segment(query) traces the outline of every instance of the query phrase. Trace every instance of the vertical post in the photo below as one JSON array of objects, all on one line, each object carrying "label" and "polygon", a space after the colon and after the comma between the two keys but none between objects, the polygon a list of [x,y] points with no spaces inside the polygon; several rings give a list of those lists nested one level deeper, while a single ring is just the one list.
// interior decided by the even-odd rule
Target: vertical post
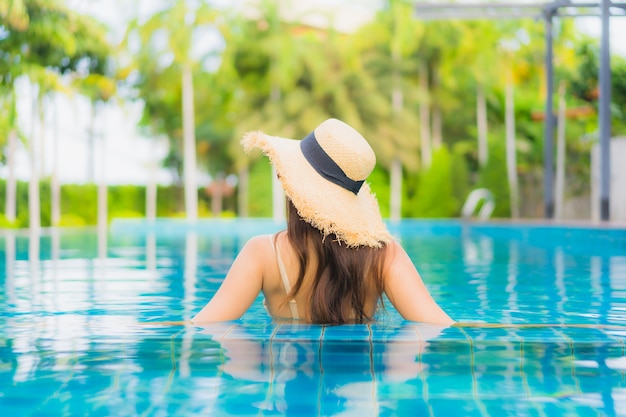
[{"label": "vertical post", "polygon": [[59,168],[58,164],[59,154],[59,136],[58,113],[58,99],[56,93],[52,97],[52,106],[54,114],[53,141],[53,149],[51,181],[51,226],[58,226],[60,222],[61,216],[60,193],[60,185],[58,172]]},{"label": "vertical post", "polygon": [[561,80],[558,91],[558,104],[557,131],[556,170],[555,193],[555,218],[561,220],[564,216],[565,184],[565,159],[566,145],[565,141],[566,131],[566,100],[565,96],[566,92],[565,84]]},{"label": "vertical post", "polygon": [[[107,258],[108,246],[108,193],[106,177],[106,163],[107,159],[106,136],[105,132],[108,125],[106,122],[108,108],[105,105],[103,101],[101,105],[98,102],[94,101],[93,105],[95,109],[99,105],[100,122],[103,122],[99,131],[99,144],[94,142],[94,148],[99,146],[98,158],[100,166],[97,180],[97,221],[98,243],[98,258],[103,262]],[[96,131],[94,130],[92,133],[95,139]],[[95,121],[93,127],[95,128]]]},{"label": "vertical post", "polygon": [[601,49],[599,77],[600,90],[599,103],[600,145],[600,213],[602,222],[610,220],[610,151],[611,127],[611,118],[610,113],[611,91],[610,52],[609,33],[610,11],[610,0],[602,0],[602,12],[601,14],[602,26]]},{"label": "vertical post", "polygon": [[548,219],[552,219],[554,214],[553,171],[553,149],[554,145],[553,100],[554,81],[553,58],[553,10],[550,9],[545,11],[545,35],[546,49],[545,57],[546,79],[546,88],[547,92],[546,99],[544,137],[544,216]]},{"label": "vertical post", "polygon": [[196,147],[195,134],[195,115],[193,81],[193,72],[190,64],[186,63],[183,67],[182,72],[182,100],[183,122],[183,145],[184,159],[183,163],[184,187],[186,218],[188,222],[195,223],[198,217],[198,197],[197,174]]},{"label": "vertical post", "polygon": [[515,121],[515,112],[514,91],[512,77],[508,75],[505,90],[505,101],[506,159],[507,175],[510,195],[511,215],[513,219],[519,218],[519,191],[516,159],[515,138],[516,134]]},{"label": "vertical post", "polygon": [[87,140],[87,182],[92,185],[95,181],[95,170],[94,166],[95,160],[94,156],[95,148],[94,138],[95,132],[95,121],[96,115],[95,102],[91,100],[91,117],[89,122],[90,124],[87,130],[88,135]]}]

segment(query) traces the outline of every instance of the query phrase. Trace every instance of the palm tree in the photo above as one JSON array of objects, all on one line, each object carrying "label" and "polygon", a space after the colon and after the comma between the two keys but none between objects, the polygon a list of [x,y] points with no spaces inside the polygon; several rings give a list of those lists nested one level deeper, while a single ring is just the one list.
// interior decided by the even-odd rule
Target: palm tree
[{"label": "palm tree", "polygon": [[[28,67],[26,74],[36,93],[32,98],[32,128],[28,147],[31,166],[31,177],[29,183],[29,219],[31,229],[36,230],[40,228],[40,207],[39,184],[41,177],[44,173],[43,161],[44,151],[45,111],[45,97],[56,91],[67,91],[66,87],[62,85],[58,73],[36,65]],[[57,226],[60,216],[60,207],[58,184],[56,180],[56,172],[53,172],[52,205],[52,224]],[[38,131],[34,128],[38,117]],[[56,159],[53,165],[56,169]]]},{"label": "palm tree", "polygon": [[[388,97],[388,102],[382,110],[385,115],[378,127],[376,136],[384,139],[372,144],[377,152],[380,160],[390,171],[390,219],[397,220],[401,217],[402,209],[403,170],[406,168],[414,170],[417,166],[417,136],[419,121],[410,109],[416,99],[425,98],[421,91],[416,95],[417,87],[411,84],[413,77],[419,70],[415,65],[414,56],[423,33],[423,27],[413,19],[411,3],[403,0],[391,0],[374,22],[364,27],[357,35],[361,53],[365,58],[366,65],[369,70],[367,74],[377,81],[377,89]],[[426,142],[423,136],[421,142],[423,146]]]},{"label": "palm tree", "polygon": [[[6,138],[6,158],[8,169],[8,174],[6,183],[5,210],[5,218],[10,224],[16,221],[16,200],[15,154],[18,137],[18,130],[16,110],[16,96],[14,90],[14,80],[20,75],[19,63],[16,67],[14,59],[5,59],[11,57],[18,53],[16,46],[12,48],[4,47],[5,58],[0,60],[0,83],[3,87],[2,92],[3,97],[1,123],[1,139]],[[6,28],[15,31],[23,31],[27,29],[29,21],[28,14],[23,0],[13,0],[8,8],[0,10]]]},{"label": "palm tree", "polygon": [[[320,29],[308,27],[296,21],[288,21],[283,19],[275,2],[261,2],[256,18],[238,18],[230,22],[231,28],[226,34],[227,44],[217,76],[227,82],[232,93],[232,100],[229,105],[235,120],[239,121],[233,129],[230,154],[239,176],[240,203],[245,203],[247,170],[252,160],[241,152],[238,140],[245,131],[261,128],[268,132],[286,137],[300,138],[309,133],[311,128],[327,117],[339,117],[357,126],[363,124],[356,103],[351,96],[359,91],[366,93],[359,85],[358,71],[345,72],[346,62],[355,55],[342,36],[329,27]],[[284,198],[281,187],[272,179],[273,217],[278,219],[284,217]],[[240,206],[240,214],[246,210]],[[351,59],[358,66],[357,59]]]},{"label": "palm tree", "polygon": [[[33,125],[35,120],[35,113],[39,113],[41,129],[44,112],[43,103],[44,97],[52,91],[62,89],[60,74],[75,72],[79,67],[81,72],[86,73],[101,71],[108,56],[109,52],[102,27],[92,19],[75,13],[65,7],[61,1],[53,0],[13,0],[9,8],[5,35],[2,41],[2,48],[5,52],[0,60],[0,67],[9,67],[1,81],[12,89],[15,79],[23,74],[38,91],[38,97],[33,97]],[[35,153],[40,145],[33,129],[29,145],[31,164],[31,181],[29,187],[29,209],[31,226],[37,230],[40,225],[38,162],[35,157]],[[12,205],[14,198],[10,196],[6,200]],[[13,187],[9,186],[7,191],[13,194]],[[15,213],[12,208],[7,208],[9,214]]]},{"label": "palm tree", "polygon": [[[85,77],[74,80],[74,86],[81,94],[89,99],[91,104],[91,126],[89,130],[89,140],[92,141],[96,138],[95,125],[95,121],[99,114],[104,110],[104,106],[114,98],[117,90],[114,78],[99,74],[90,74]],[[99,176],[98,182],[97,200],[98,226],[102,229],[106,226],[108,217],[107,202],[107,186],[104,168],[103,168]],[[106,156],[106,144],[104,135],[101,135],[101,144],[100,151],[98,155],[102,162],[102,167],[105,166]],[[89,152],[94,152],[94,147],[90,146]]]},{"label": "palm tree", "polygon": [[16,112],[16,101],[13,88],[8,88],[5,94],[0,96],[0,132],[0,144],[5,146],[6,163],[8,170],[6,183],[5,200],[5,220],[10,224],[14,223],[16,219],[16,187],[17,183],[15,173],[15,155],[18,138],[18,132]]},{"label": "palm tree", "polygon": [[[487,96],[493,80],[498,77],[496,73],[498,66],[493,64],[497,59],[497,47],[502,33],[499,29],[497,23],[492,21],[474,21],[460,27],[462,34],[460,40],[458,61],[469,65],[470,73],[475,82],[476,94],[476,120],[477,158],[480,167],[484,167],[488,160],[488,131]],[[475,41],[480,38],[480,42]]]},{"label": "palm tree", "polygon": [[[391,49],[392,77],[392,114],[394,126],[401,120],[401,114],[404,108],[404,87],[402,81],[403,76],[402,71],[404,62],[416,49],[416,39],[422,35],[422,27],[415,24],[411,11],[411,4],[403,1],[394,0],[389,2],[391,16],[392,20]],[[402,163],[399,155],[400,148],[392,160],[390,172],[391,176],[391,189],[390,216],[392,220],[399,220],[401,216],[402,184]],[[404,133],[408,136],[409,132]]]},{"label": "palm tree", "polygon": [[506,157],[507,175],[509,186],[511,213],[513,219],[519,218],[519,192],[516,155],[516,140],[515,117],[514,87],[511,75],[506,77],[505,94],[505,107]]},{"label": "palm tree", "polygon": [[[201,3],[195,8],[189,7],[187,0],[178,0],[169,7],[153,15],[144,23],[140,24],[136,21],[131,24],[127,36],[127,40],[136,33],[141,44],[138,50],[130,52],[135,56],[134,64],[142,73],[140,90],[144,90],[142,95],[146,102],[145,115],[148,120],[161,117],[166,118],[171,114],[161,112],[153,115],[150,111],[152,106],[169,106],[172,102],[164,103],[163,98],[152,92],[145,91],[146,85],[155,84],[174,73],[178,74],[178,84],[181,95],[179,111],[182,115],[183,169],[186,218],[193,223],[198,218],[196,142],[195,135],[194,71],[198,66],[198,59],[192,55],[193,42],[199,29],[203,27],[212,27],[217,15],[205,3]],[[161,133],[167,133],[171,140],[176,138],[165,127],[163,120],[153,123]],[[157,92],[164,91],[162,86]],[[169,82],[173,82],[170,77]]]}]

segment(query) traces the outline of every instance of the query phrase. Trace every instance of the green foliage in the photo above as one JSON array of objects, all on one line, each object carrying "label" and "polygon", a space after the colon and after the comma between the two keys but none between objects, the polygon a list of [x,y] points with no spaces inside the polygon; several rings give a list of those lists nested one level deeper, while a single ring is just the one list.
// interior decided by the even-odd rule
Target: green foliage
[{"label": "green foliage", "polygon": [[[226,175],[249,169],[249,215],[271,216],[271,170],[266,158],[244,155],[238,142],[245,131],[260,129],[274,135],[300,139],[326,117],[337,117],[351,124],[369,140],[376,153],[378,164],[368,180],[377,197],[384,217],[389,215],[389,168],[394,160],[401,160],[404,175],[402,203],[403,216],[441,217],[456,216],[471,187],[488,187],[496,197],[496,216],[510,215],[504,148],[504,87],[507,82],[515,86],[516,154],[520,179],[539,177],[543,162],[543,123],[532,119],[532,114],[544,108],[543,75],[544,35],[541,21],[422,21],[412,17],[413,1],[389,0],[372,21],[353,34],[315,28],[281,17],[281,8],[276,0],[259,1],[259,18],[246,17],[235,8],[213,9],[210,3],[175,0],[148,19],[132,21],[120,50],[125,52],[116,63],[132,99],[140,98],[145,105],[141,125],[149,135],[167,137],[171,151],[162,164],[181,178],[183,164],[181,68],[193,69],[196,149],[200,169],[211,175]],[[103,75],[108,72],[111,53],[102,24],[68,9],[62,0],[11,0],[12,8],[0,7],[0,90],[0,146],[5,146],[8,133],[17,133],[12,84],[17,75],[26,75],[45,92],[59,89],[62,73],[81,78],[80,91],[95,100],[106,100],[116,92],[117,83]],[[570,20],[555,27],[555,57],[558,67],[557,78],[568,83],[567,106],[596,105],[598,45],[578,36]],[[597,113],[582,120],[567,120],[567,181],[570,192],[583,194],[589,191],[589,148],[597,134]],[[62,189],[63,224],[96,223],[96,186],[64,185]],[[141,187],[108,187],[109,216],[139,216],[145,212],[145,190]],[[626,60],[615,56],[612,69],[613,92],[612,127],[615,134],[626,132]],[[486,95],[490,142],[489,165],[480,169],[477,156],[476,95],[479,86]],[[159,187],[157,217],[182,215],[184,207],[181,187]],[[421,167],[424,143],[420,110],[430,110],[429,130],[443,140],[443,146],[434,153],[430,170]],[[223,46],[197,54],[194,37],[205,31],[222,35]],[[27,184],[18,184],[18,226],[28,225]],[[45,181],[41,185],[42,224],[49,224],[50,187]],[[210,216],[210,198],[204,190],[199,190],[200,216]],[[225,216],[235,212],[236,195],[224,200]],[[440,130],[433,121],[437,113],[443,117]]]},{"label": "green foliage", "polygon": [[63,214],[60,219],[59,224],[60,227],[82,227],[87,225],[87,222],[81,216],[74,214]]},{"label": "green foliage", "polygon": [[39,67],[65,74],[80,70],[81,76],[90,73],[101,74],[105,73],[112,50],[106,38],[107,34],[104,25],[91,17],[79,14],[65,6],[64,1],[58,0],[13,0],[9,11],[20,10],[2,20],[1,27],[4,35],[0,38],[0,48],[3,52],[0,56],[0,83],[11,85],[16,78],[24,73],[31,75]]},{"label": "green foliage", "polygon": [[492,217],[509,217],[511,212],[510,205],[510,195],[506,172],[506,154],[504,134],[500,134],[489,142],[489,158],[486,166],[479,171],[479,178],[477,187],[488,189],[494,195],[495,207]]},{"label": "green foliage", "polygon": [[[564,78],[568,81],[573,95],[578,99],[593,106],[597,112],[599,101],[599,73],[600,51],[598,43],[589,40],[585,40],[576,47],[576,53],[579,57],[577,68],[569,73],[564,74]],[[625,57],[613,56],[611,63],[611,104],[612,132],[613,136],[626,134],[626,61]]]},{"label": "green foliage", "polygon": [[19,227],[18,226],[17,222],[13,221],[14,222],[9,221],[3,213],[0,213],[0,229],[13,228]]},{"label": "green foliage", "polygon": [[157,188],[157,217],[167,217],[172,215],[172,213],[182,213],[184,210],[184,202],[183,189],[178,186],[165,186],[159,185]]},{"label": "green foliage", "polygon": [[97,186],[93,184],[78,185],[72,184],[66,184],[61,187],[61,215],[70,214],[76,215],[83,219],[86,224],[93,225],[97,224]]},{"label": "green foliage", "polygon": [[457,216],[459,212],[461,203],[455,195],[455,188],[453,185],[453,174],[452,163],[453,159],[447,147],[443,146],[434,152],[431,167],[421,175],[417,192],[415,204],[415,212],[417,217],[425,217],[436,218]]},{"label": "green foliage", "polygon": [[118,186],[109,186],[107,191],[108,195],[107,201],[108,205],[108,212],[110,213],[110,217],[142,217],[146,210],[145,204],[146,198],[145,188],[141,187],[126,185]]},{"label": "green foliage", "polygon": [[390,216],[390,198],[389,175],[387,171],[378,164],[375,168],[366,181],[370,184],[370,188],[377,198],[381,213],[384,219]]},{"label": "green foliage", "polygon": [[271,166],[267,158],[263,157],[253,162],[250,168],[249,181],[249,195],[248,199],[249,203],[249,215],[252,217],[272,217],[272,171]]},{"label": "green foliage", "polygon": [[420,177],[420,172],[410,173],[404,177],[403,186],[402,216],[408,218],[419,217],[418,211],[418,195],[417,190],[419,189]]},{"label": "green foliage", "polygon": [[454,216],[458,216],[461,208],[471,189],[471,183],[470,172],[466,156],[465,154],[461,152],[455,147],[451,154],[451,182],[453,199],[456,203],[457,210]]},{"label": "green foliage", "polygon": [[[61,188],[61,212],[60,226],[74,226],[93,225],[97,224],[97,186],[93,184],[63,184]],[[145,187],[130,185],[115,185],[107,187],[107,196],[108,216],[109,220],[116,218],[140,218],[145,216],[146,192]],[[184,215],[182,208],[182,189],[177,186],[159,186],[157,190],[157,217],[174,217]],[[3,213],[0,218],[0,227],[27,227],[29,223],[28,192],[28,182],[17,181],[17,220],[12,224],[8,223]],[[51,204],[50,183],[46,181],[41,181],[40,188],[41,224],[44,228],[50,226],[51,212]],[[5,180],[0,180],[0,207],[4,208],[6,195]],[[199,195],[204,197],[206,204],[199,206],[205,211],[208,203],[203,190],[199,190]],[[231,211],[224,216],[233,215]]]}]

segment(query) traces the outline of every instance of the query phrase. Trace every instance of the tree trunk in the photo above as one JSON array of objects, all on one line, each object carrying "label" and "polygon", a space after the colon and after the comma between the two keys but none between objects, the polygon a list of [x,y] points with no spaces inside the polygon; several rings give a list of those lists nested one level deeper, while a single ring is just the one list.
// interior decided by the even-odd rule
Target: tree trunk
[{"label": "tree trunk", "polygon": [[515,119],[514,96],[513,84],[508,81],[506,88],[506,113],[505,117],[506,131],[506,152],[507,172],[510,195],[511,215],[513,219],[519,218],[519,198],[518,183],[516,161],[515,134]]},{"label": "tree trunk", "polygon": [[559,102],[557,128],[557,152],[556,171],[555,194],[555,219],[563,219],[563,212],[565,189],[565,150],[566,145],[565,140],[566,113],[565,86],[562,82],[559,87]]},{"label": "tree trunk", "polygon": [[91,113],[90,126],[88,127],[87,160],[87,182],[91,184],[95,183],[95,156],[94,158],[95,150],[95,124],[96,114],[95,103],[91,101]]},{"label": "tree trunk", "polygon": [[38,139],[39,147],[39,178],[40,182],[45,175],[46,170],[45,157],[44,159],[45,151],[45,108],[44,96],[38,96],[38,117],[39,118],[38,129],[39,141]]},{"label": "tree trunk", "polygon": [[419,70],[419,86],[421,93],[421,98],[419,107],[420,119],[420,134],[421,154],[422,168],[426,169],[430,167],[432,159],[431,142],[430,117],[430,106],[428,98],[428,70],[426,65],[422,63]]},{"label": "tree trunk", "polygon": [[249,183],[249,173],[248,168],[246,165],[244,168],[240,169],[238,177],[238,213],[239,217],[245,218],[249,216],[248,207],[249,203],[248,199]]},{"label": "tree trunk", "polygon": [[224,187],[225,187],[224,175],[222,173],[218,173],[214,181],[215,186],[213,188],[213,192],[211,198],[211,203],[212,215],[215,217],[220,217],[222,212],[223,204]]},{"label": "tree trunk", "polygon": [[[100,140],[100,153],[99,151],[100,170],[98,182],[97,203],[98,209],[98,227],[103,230],[107,227],[108,219],[107,194],[106,169],[106,135],[101,131]],[[106,126],[105,122],[102,126]]]},{"label": "tree trunk", "polygon": [[485,94],[483,85],[479,83],[477,87],[477,107],[476,111],[477,119],[477,128],[478,150],[478,158],[479,164],[482,168],[487,164],[488,158],[488,131],[487,110]]},{"label": "tree trunk", "polygon": [[195,125],[193,83],[193,77],[192,70],[189,64],[184,64],[182,72],[182,97],[184,152],[184,185],[186,216],[188,221],[193,222],[197,222],[198,212],[198,198],[196,158],[195,137]]},{"label": "tree trunk", "polygon": [[53,107],[54,115],[52,161],[51,184],[51,226],[59,226],[61,216],[60,197],[60,187],[58,175],[58,107],[56,101],[56,96],[53,96]]},{"label": "tree trunk", "polygon": [[437,149],[441,147],[443,142],[442,135],[442,115],[440,107],[435,105],[432,110],[432,143],[433,149]]},{"label": "tree trunk", "polygon": [[37,157],[38,153],[38,137],[35,126],[36,126],[38,101],[37,92],[35,91],[32,98],[32,125],[29,150],[29,156],[31,168],[31,172],[29,184],[29,226],[32,233],[38,233],[40,228],[40,204],[39,181],[38,161]]},{"label": "tree trunk", "polygon": [[17,186],[15,172],[15,155],[17,140],[17,131],[13,128],[8,135],[7,158],[7,163],[8,173],[6,185],[5,216],[7,220],[12,223],[16,220],[16,190]]},{"label": "tree trunk", "polygon": [[148,182],[146,188],[146,217],[147,221],[151,222],[155,221],[157,212],[157,161],[154,149],[157,147],[153,145],[150,157],[149,166],[149,175]]}]

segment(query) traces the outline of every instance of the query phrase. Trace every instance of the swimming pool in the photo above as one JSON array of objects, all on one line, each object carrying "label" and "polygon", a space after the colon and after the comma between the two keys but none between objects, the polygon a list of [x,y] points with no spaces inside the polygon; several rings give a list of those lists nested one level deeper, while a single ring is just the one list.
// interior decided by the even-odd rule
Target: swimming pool
[{"label": "swimming pool", "polygon": [[626,229],[432,221],[404,221],[389,228],[403,242],[436,300],[457,321],[513,324],[513,326],[447,328],[404,322],[389,304],[374,325],[326,326],[275,323],[265,316],[260,299],[240,321],[202,327],[166,325],[162,322],[188,319],[200,309],[219,285],[238,249],[254,234],[275,232],[282,226],[266,220],[204,221],[193,227],[171,220],[150,225],[142,222],[115,222],[105,234],[91,229],[46,230],[40,238],[30,240],[28,234],[2,232],[0,239],[0,405],[1,416],[115,415],[172,416],[200,415],[215,416],[505,416],[626,415]]}]

